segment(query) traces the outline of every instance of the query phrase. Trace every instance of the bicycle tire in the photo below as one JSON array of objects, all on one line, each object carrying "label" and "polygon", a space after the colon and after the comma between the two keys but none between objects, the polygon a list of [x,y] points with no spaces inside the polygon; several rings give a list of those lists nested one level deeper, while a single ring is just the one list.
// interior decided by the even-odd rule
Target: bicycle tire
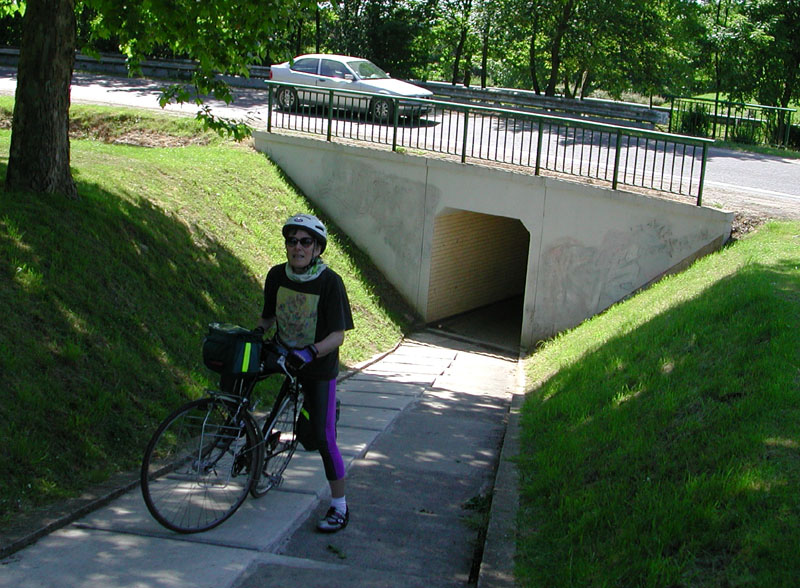
[{"label": "bicycle tire", "polygon": [[260,425],[264,441],[263,464],[260,470],[260,475],[254,478],[250,492],[255,499],[263,496],[270,490],[280,485],[283,480],[283,474],[296,449],[298,441],[296,434],[295,427],[300,406],[300,399],[298,394],[291,394],[287,383],[280,392],[273,409],[262,424],[256,418],[256,424]]},{"label": "bicycle tire", "polygon": [[195,533],[212,529],[230,517],[244,501],[258,471],[260,444],[251,418],[234,419],[236,404],[212,397],[190,402],[177,409],[161,423],[148,444],[143,460],[140,475],[143,498],[150,513],[164,527],[179,533]]}]

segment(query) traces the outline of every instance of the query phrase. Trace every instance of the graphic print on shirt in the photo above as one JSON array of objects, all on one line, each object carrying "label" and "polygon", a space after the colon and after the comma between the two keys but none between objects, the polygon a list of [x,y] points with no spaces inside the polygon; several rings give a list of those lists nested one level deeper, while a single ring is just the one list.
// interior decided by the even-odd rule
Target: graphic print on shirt
[{"label": "graphic print on shirt", "polygon": [[297,292],[280,286],[277,293],[276,316],[280,336],[284,343],[292,347],[303,347],[315,342],[318,310],[319,295]]}]

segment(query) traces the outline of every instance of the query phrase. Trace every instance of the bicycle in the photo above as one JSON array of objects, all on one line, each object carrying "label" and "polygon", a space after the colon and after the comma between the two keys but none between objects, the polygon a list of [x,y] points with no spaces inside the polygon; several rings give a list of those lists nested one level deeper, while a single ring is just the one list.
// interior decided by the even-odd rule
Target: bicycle
[{"label": "bicycle", "polygon": [[[212,529],[232,516],[250,493],[255,498],[260,498],[282,482],[284,472],[298,444],[296,425],[302,405],[302,389],[298,379],[286,365],[288,349],[275,341],[264,343],[257,374],[233,378],[230,391],[209,390],[206,397],[189,402],[175,410],[158,426],[145,451],[140,474],[142,494],[149,512],[162,526],[179,533],[195,533]],[[256,384],[275,373],[283,373],[284,381],[269,413],[257,415],[251,401]]]}]

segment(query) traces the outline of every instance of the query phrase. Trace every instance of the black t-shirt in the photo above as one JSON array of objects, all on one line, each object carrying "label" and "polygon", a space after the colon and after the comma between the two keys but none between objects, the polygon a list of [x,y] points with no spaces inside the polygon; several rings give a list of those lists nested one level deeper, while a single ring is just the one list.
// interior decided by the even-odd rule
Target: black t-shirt
[{"label": "black t-shirt", "polygon": [[[292,347],[301,348],[323,339],[332,332],[351,330],[354,326],[349,301],[341,277],[329,268],[324,269],[317,278],[306,282],[294,282],[286,276],[286,264],[281,264],[270,269],[265,281],[262,317],[266,319],[275,317],[279,336],[283,343]],[[334,379],[339,372],[339,353],[338,349],[313,361],[303,369],[302,376],[314,379]]]}]

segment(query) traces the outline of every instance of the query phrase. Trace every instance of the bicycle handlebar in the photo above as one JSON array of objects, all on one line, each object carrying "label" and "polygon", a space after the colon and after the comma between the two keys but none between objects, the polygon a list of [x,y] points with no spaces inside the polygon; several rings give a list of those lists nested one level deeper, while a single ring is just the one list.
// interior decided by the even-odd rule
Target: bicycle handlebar
[{"label": "bicycle handlebar", "polygon": [[[277,340],[274,339],[264,342],[264,348],[267,352],[271,352],[277,356],[273,363],[278,366],[283,373],[294,383],[296,377],[289,368],[286,363],[287,357],[290,351],[289,348],[280,343]],[[272,373],[279,373],[268,369],[270,366],[265,366],[268,360],[266,357],[262,363],[262,371],[267,374]]]}]

